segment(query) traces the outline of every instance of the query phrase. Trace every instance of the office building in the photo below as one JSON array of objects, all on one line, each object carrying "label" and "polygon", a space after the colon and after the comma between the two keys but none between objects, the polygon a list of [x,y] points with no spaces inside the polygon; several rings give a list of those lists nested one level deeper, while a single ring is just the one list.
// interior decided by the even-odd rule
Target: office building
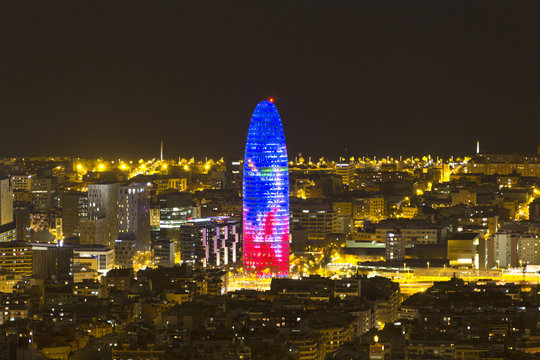
[{"label": "office building", "polygon": [[31,184],[32,202],[33,213],[46,213],[52,211],[53,205],[53,201],[56,194],[56,191],[54,187],[54,179],[49,177],[34,177]]},{"label": "office building", "polygon": [[230,161],[226,161],[226,182],[225,187],[226,189],[242,191],[242,184],[243,170],[241,161],[232,161],[228,160]]},{"label": "office building", "polygon": [[331,203],[321,199],[312,199],[300,200],[296,199],[291,205],[291,225],[294,229],[301,228],[305,229],[307,234],[307,240],[312,241],[317,241],[324,240],[327,235],[338,232],[338,215]]},{"label": "office building", "polygon": [[[101,244],[113,248],[114,242],[118,236],[118,183],[105,183],[103,184],[89,184],[88,189],[88,219],[92,221],[95,225],[96,230],[87,232],[90,234],[103,234],[103,237],[96,237],[94,241],[89,240],[88,243],[97,244]],[[81,243],[83,243],[82,238],[81,232]]]},{"label": "office building", "polygon": [[238,221],[232,219],[227,217],[217,217],[213,218],[203,218],[190,220],[181,226],[180,231],[180,256],[181,262],[194,265],[200,267],[218,267],[236,264],[240,259],[240,250],[241,246],[240,229]]},{"label": "office building", "polygon": [[12,188],[10,185],[10,178],[2,178],[0,181],[0,242],[12,241],[16,239],[16,225],[14,221],[14,200]]},{"label": "office building", "polygon": [[150,251],[150,204],[149,193],[146,184],[130,184],[118,186],[118,239],[136,239],[136,247],[138,251]]},{"label": "office building", "polygon": [[45,280],[49,279],[62,280],[68,280],[72,279],[73,273],[73,250],[70,246],[65,247],[61,247],[55,244],[50,244],[30,243],[22,241],[9,241],[11,242],[0,243],[0,271],[12,272]]},{"label": "office building", "polygon": [[115,266],[119,268],[133,268],[133,259],[137,252],[137,241],[134,239],[116,239],[115,242],[114,252],[115,258]]},{"label": "office building", "polygon": [[288,159],[283,129],[278,111],[275,105],[269,101],[262,101],[256,106],[250,122],[245,151],[243,178],[243,260],[245,269],[260,276],[287,276],[289,269],[289,182]]},{"label": "office building", "polygon": [[12,188],[10,184],[10,178],[2,178],[0,181],[0,226],[2,226],[13,222],[13,201],[14,201]]},{"label": "office building", "polygon": [[12,241],[8,242],[0,242],[0,271],[3,271],[19,273],[25,276],[32,276],[32,246],[30,243],[22,241]]},{"label": "office building", "polygon": [[29,175],[23,174],[21,175],[11,175],[10,180],[11,178],[11,185],[14,192],[30,192],[32,188],[31,186],[32,184],[32,179],[34,175]]},{"label": "office building", "polygon": [[193,208],[192,195],[193,194],[176,192],[162,195],[159,198],[160,223],[161,235],[166,238],[176,238],[174,229],[178,230],[182,224],[183,224],[190,218],[194,218],[198,217],[197,210]]},{"label": "office building", "polygon": [[94,219],[82,218],[79,222],[79,228],[80,244],[97,244],[109,247],[109,229],[108,223],[106,218],[100,219]]},{"label": "office building", "polygon": [[78,192],[64,192],[61,197],[62,213],[62,232],[65,237],[80,237],[80,220],[88,217],[88,197],[86,193]]},{"label": "office building", "polygon": [[68,280],[72,280],[73,276],[73,248],[69,247],[62,247],[52,244],[33,244],[32,249],[32,272],[34,277],[40,279]]}]

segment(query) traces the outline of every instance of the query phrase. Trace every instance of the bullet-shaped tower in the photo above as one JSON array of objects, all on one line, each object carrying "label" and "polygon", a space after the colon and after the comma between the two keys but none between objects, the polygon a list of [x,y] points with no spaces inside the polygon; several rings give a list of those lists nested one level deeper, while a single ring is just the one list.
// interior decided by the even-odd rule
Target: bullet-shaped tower
[{"label": "bullet-shaped tower", "polygon": [[282,277],[288,275],[289,267],[289,183],[288,160],[283,128],[279,114],[275,105],[270,101],[262,101],[256,106],[250,122],[245,151],[243,181],[243,261],[245,270],[258,276],[265,277]]}]

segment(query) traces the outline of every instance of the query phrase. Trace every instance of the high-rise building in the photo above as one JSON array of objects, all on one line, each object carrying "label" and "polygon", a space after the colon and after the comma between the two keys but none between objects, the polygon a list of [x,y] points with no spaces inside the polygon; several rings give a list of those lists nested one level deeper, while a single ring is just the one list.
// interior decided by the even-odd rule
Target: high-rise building
[{"label": "high-rise building", "polygon": [[200,207],[193,207],[192,194],[178,192],[160,195],[158,200],[160,213],[159,226],[159,238],[169,239],[175,243],[175,248],[176,250],[180,249],[180,229],[182,225],[188,221],[188,219],[199,217]]},{"label": "high-rise building", "polygon": [[243,261],[245,269],[260,276],[287,276],[289,268],[289,182],[288,159],[283,128],[279,114],[275,105],[269,101],[262,101],[256,107],[252,116],[247,137],[244,162],[243,182]]},{"label": "high-rise building", "polygon": [[0,226],[8,224],[13,222],[13,194],[12,189],[10,185],[10,178],[4,178],[0,180]]},{"label": "high-rise building", "polygon": [[202,218],[190,220],[181,226],[180,231],[180,256],[181,262],[203,267],[219,267],[236,263],[240,256],[240,231],[237,221],[226,217],[217,217],[213,218]]},{"label": "high-rise building", "polygon": [[242,187],[242,161],[232,161],[228,160],[226,163],[226,181],[225,188],[228,189],[241,191]]},{"label": "high-rise building", "polygon": [[150,251],[150,202],[149,193],[146,184],[129,184],[119,186],[118,191],[118,238],[123,239],[136,239],[136,249],[142,251]]},{"label": "high-rise building", "polygon": [[79,224],[80,244],[97,245],[97,244],[109,247],[108,245],[109,241],[109,233],[108,229],[107,219],[104,218],[95,220],[86,218],[81,218]]},{"label": "high-rise building", "polygon": [[32,249],[32,275],[37,278],[44,279],[49,279],[53,278],[57,280],[68,280],[73,278],[73,248],[69,247],[60,247],[56,245],[46,244],[33,244]]},{"label": "high-rise building", "polygon": [[[90,221],[85,223],[91,224],[99,222],[99,233],[103,233],[103,237],[97,238],[94,240],[90,239],[84,242],[82,240],[83,235],[81,234],[81,243],[101,244],[113,248],[118,235],[118,183],[107,183],[105,184],[89,184],[88,189],[88,218]],[[89,234],[95,233],[92,230]]]},{"label": "high-rise building", "polygon": [[14,200],[12,188],[9,178],[0,179],[0,242],[6,241],[10,241],[15,240],[16,236],[16,227],[14,221]]},{"label": "high-rise building", "polygon": [[155,202],[152,202],[150,206],[149,214],[150,222],[150,234],[151,242],[160,238],[160,210],[159,203]]},{"label": "high-rise building", "polygon": [[53,206],[53,200],[56,191],[54,187],[53,178],[49,177],[34,177],[31,183],[32,203],[33,211],[37,213],[38,212],[46,213],[51,211]]},{"label": "high-rise building", "polygon": [[64,192],[61,197],[62,209],[62,225],[63,235],[66,237],[71,237],[80,236],[80,220],[88,216],[88,198],[85,193],[77,192]]}]

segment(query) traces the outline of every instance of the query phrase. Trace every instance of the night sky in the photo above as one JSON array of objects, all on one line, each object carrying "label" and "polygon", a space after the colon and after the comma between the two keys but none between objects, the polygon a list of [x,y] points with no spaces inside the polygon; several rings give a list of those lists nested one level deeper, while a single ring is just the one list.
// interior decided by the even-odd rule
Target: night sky
[{"label": "night sky", "polygon": [[284,127],[290,156],[302,154],[337,156],[351,155],[472,154],[478,137],[484,151],[536,152],[540,131],[540,1],[260,1],[126,1],[50,1],[0,0],[0,156],[62,155],[146,158],[159,156],[160,137],[164,139],[166,157],[242,156],[252,110],[258,101],[274,96]]}]

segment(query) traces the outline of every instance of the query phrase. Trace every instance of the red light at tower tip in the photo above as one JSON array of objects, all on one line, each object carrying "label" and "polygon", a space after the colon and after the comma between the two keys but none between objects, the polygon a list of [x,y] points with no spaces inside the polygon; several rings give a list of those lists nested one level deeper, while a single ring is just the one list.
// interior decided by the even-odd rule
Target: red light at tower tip
[{"label": "red light at tower tip", "polygon": [[272,104],[274,102],[274,98],[270,98],[268,99]]}]

